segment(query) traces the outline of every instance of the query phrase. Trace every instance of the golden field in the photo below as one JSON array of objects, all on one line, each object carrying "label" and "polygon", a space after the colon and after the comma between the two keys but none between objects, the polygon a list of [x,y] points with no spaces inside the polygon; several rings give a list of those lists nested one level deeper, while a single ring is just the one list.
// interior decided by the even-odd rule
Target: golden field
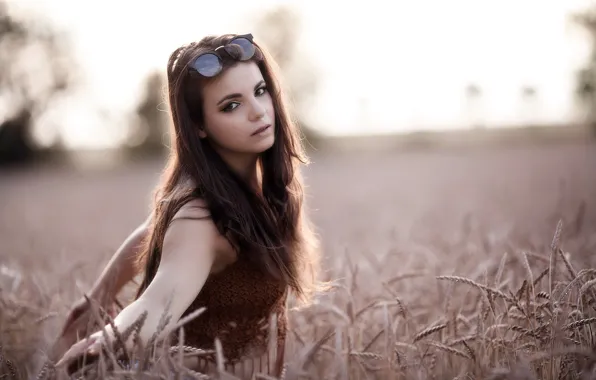
[{"label": "golden field", "polygon": [[[596,378],[596,144],[585,142],[456,149],[446,148],[397,152],[324,152],[312,154],[313,163],[305,169],[309,207],[323,244],[325,278],[337,281],[333,292],[321,296],[313,306],[291,312],[293,352],[290,356],[285,378],[340,379],[549,379]],[[51,365],[39,374],[45,361],[44,351],[61,326],[69,306],[88,289],[116,248],[146,215],[151,192],[161,170],[162,161],[156,159],[90,170],[54,165],[0,172],[0,379],[51,377]],[[168,373],[182,373],[182,369],[161,370],[156,366],[142,378],[165,378]],[[119,378],[125,371],[113,372],[107,359],[102,378]],[[200,378],[197,373],[186,372],[186,378]]]}]

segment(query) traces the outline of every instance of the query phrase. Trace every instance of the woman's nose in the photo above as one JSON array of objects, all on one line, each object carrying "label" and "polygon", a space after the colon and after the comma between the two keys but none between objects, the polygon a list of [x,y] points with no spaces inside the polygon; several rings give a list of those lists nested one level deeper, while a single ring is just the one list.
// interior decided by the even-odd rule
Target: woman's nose
[{"label": "woman's nose", "polygon": [[266,112],[264,107],[257,101],[254,101],[252,105],[251,121],[256,121],[261,119],[265,116]]}]

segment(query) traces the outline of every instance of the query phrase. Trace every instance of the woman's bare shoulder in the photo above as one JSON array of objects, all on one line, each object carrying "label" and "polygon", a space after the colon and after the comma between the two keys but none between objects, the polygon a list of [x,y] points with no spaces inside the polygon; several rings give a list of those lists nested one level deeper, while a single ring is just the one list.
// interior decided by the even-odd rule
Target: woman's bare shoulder
[{"label": "woman's bare shoulder", "polygon": [[212,272],[218,272],[224,269],[228,265],[234,262],[236,258],[236,254],[227,240],[219,232],[210,216],[209,210],[204,200],[200,199],[193,199],[182,206],[178,212],[173,217],[172,222],[181,221],[189,222],[189,227],[184,234],[179,238],[185,238],[188,234],[190,239],[196,239],[198,234],[203,240],[208,242],[209,249],[212,251],[214,260],[212,268]]},{"label": "woman's bare shoulder", "polygon": [[189,219],[204,220],[206,219],[211,220],[209,210],[205,201],[199,198],[195,198],[182,205],[180,209],[176,213],[173,218],[173,221],[179,219]]}]

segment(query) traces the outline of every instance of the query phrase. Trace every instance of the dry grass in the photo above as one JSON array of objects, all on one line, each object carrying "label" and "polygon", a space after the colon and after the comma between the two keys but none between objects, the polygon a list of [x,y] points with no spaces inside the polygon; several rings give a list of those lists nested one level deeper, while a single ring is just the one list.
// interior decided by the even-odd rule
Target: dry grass
[{"label": "dry grass", "polygon": [[[322,168],[309,173],[315,207],[325,213],[314,215],[325,239],[327,277],[337,279],[337,288],[306,309],[291,311],[292,351],[285,379],[549,379],[594,378],[596,369],[596,257],[592,257],[596,247],[594,203],[596,192],[596,173],[587,179],[578,165],[593,165],[593,156],[576,157],[564,148],[555,151],[531,149],[502,153],[445,154],[440,156],[372,157],[342,157],[339,165],[322,156],[315,160]],[[80,287],[85,288],[111,253],[110,249],[66,266],[54,248],[52,259],[31,254],[19,256],[14,244],[0,275],[0,340],[2,347],[0,378],[50,378],[55,374],[50,363],[44,366],[43,348],[50,341],[66,307],[80,294],[71,278],[77,271],[89,277]],[[150,364],[151,369],[127,369],[117,361],[124,352],[116,350],[105,351],[100,362],[88,366],[86,378],[144,378],[166,378],[176,373],[189,378],[204,378],[176,364],[182,355],[202,355],[191,347],[164,347],[127,353]],[[397,173],[400,179],[379,187],[384,174],[401,166],[417,168],[414,174]],[[344,192],[356,166],[377,169]],[[112,233],[116,245],[126,232]],[[129,220],[140,220],[142,205]],[[335,185],[323,180],[333,172]],[[140,179],[139,188],[149,186]],[[348,218],[347,209],[357,216]]]}]

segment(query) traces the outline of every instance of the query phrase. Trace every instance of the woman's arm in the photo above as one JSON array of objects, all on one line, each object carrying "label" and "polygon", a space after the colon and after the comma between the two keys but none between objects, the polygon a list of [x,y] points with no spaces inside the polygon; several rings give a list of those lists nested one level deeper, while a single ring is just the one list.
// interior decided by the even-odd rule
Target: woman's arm
[{"label": "woman's arm", "polygon": [[[131,233],[115,253],[88,293],[89,298],[96,300],[102,308],[106,309],[111,316],[116,310],[114,306],[115,297],[125,284],[132,280],[137,273],[134,261],[141,243],[149,229],[150,217]],[[90,305],[85,297],[81,297],[71,306],[61,330],[48,355],[53,358],[62,356],[66,349],[76,342],[78,336],[86,334],[90,321],[94,320]]]},{"label": "woman's arm", "polygon": [[[159,322],[169,302],[168,314],[171,318],[169,323],[163,331],[167,332],[175,324],[199,293],[209,274],[215,259],[215,241],[217,234],[217,230],[212,220],[206,216],[207,211],[201,209],[199,201],[192,201],[183,207],[176,215],[166,232],[163,244],[161,260],[156,275],[144,293],[135,301],[122,310],[114,321],[118,331],[123,331],[133,323],[147,310],[147,315],[144,323],[139,333],[139,337],[144,345],[157,330]],[[76,343],[63,357],[58,364],[63,364],[77,357],[89,348],[97,349],[97,346],[90,346],[95,342],[99,342],[103,339],[101,329],[87,340]],[[109,340],[114,341],[114,334],[108,324],[105,328]],[[131,349],[133,344],[131,337],[126,343],[127,349]]]},{"label": "woman's arm", "polygon": [[121,245],[110,260],[92,287],[89,296],[101,302],[109,300],[116,296],[123,287],[137,275],[137,271],[134,264],[140,248],[143,239],[147,236],[151,217],[149,217],[131,233]]}]

